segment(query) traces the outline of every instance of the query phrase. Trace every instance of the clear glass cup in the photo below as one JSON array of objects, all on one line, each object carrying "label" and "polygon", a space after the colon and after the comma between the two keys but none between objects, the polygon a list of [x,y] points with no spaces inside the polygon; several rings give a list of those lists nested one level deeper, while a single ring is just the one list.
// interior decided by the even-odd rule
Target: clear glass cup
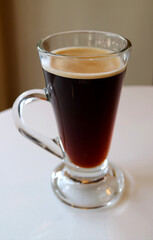
[{"label": "clear glass cup", "polygon": [[[13,106],[14,119],[17,127],[22,134],[40,146],[62,159],[61,164],[53,171],[51,180],[53,189],[58,198],[64,202],[74,207],[83,208],[94,208],[106,206],[114,204],[120,197],[124,188],[124,176],[121,170],[108,161],[108,157],[113,131],[123,80],[125,73],[130,53],[131,45],[130,41],[116,34],[112,33],[97,31],[72,31],[53,34],[39,41],[37,47],[45,79],[46,86],[44,90],[37,89],[28,91],[20,95],[16,100]],[[56,139],[52,139],[42,136],[29,128],[24,124],[23,111],[26,105],[37,100],[45,100],[50,101],[53,107],[58,127],[59,135]]]}]

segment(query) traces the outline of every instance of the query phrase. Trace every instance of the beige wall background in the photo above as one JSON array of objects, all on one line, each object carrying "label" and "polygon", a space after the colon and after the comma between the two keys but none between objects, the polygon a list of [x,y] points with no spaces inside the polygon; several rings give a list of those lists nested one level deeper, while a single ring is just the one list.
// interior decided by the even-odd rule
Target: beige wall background
[{"label": "beige wall background", "polygon": [[8,0],[10,1],[1,0],[0,3],[0,110],[11,107],[16,97],[21,93],[26,90],[34,88],[44,88],[44,83],[43,74],[41,68],[36,48],[36,44],[40,38],[44,37],[52,33],[69,30],[85,29],[115,32],[130,39],[133,45],[132,53],[129,64],[126,77],[124,84],[129,85],[153,85],[153,8],[153,0],[88,0],[44,0]]}]

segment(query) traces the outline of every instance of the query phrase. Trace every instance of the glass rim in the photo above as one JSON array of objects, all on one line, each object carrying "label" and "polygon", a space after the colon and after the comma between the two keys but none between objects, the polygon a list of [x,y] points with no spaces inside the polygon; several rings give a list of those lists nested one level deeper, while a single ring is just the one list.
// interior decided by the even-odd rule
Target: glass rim
[{"label": "glass rim", "polygon": [[[65,31],[51,34],[46,37],[39,40],[37,44],[37,50],[42,53],[46,55],[50,56],[74,59],[74,58],[78,58],[84,60],[86,59],[87,60],[85,57],[86,57],[89,59],[99,59],[105,57],[112,57],[118,55],[122,53],[130,50],[132,46],[132,43],[126,38],[125,38],[118,34],[104,31],[90,30],[75,30],[71,31]],[[52,52],[50,52],[46,50],[42,47],[43,42],[49,39],[50,38],[61,35],[67,34],[71,34],[72,33],[84,33],[88,34],[95,33],[104,34],[107,36],[112,36],[117,37],[126,42],[126,46],[122,49],[119,51],[112,52],[104,54],[92,56],[81,56],[77,55],[75,56],[69,55],[65,55],[59,54]]]}]

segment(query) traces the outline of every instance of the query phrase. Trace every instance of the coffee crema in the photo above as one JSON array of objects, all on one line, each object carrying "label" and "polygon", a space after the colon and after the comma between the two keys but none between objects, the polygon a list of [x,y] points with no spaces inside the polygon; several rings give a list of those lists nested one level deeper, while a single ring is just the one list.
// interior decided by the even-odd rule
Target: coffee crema
[{"label": "coffee crema", "polygon": [[64,48],[56,50],[55,50],[51,53],[55,54],[55,58],[53,54],[49,62],[45,60],[44,60],[42,64],[44,69],[49,72],[56,74],[60,76],[74,78],[86,79],[101,78],[111,76],[120,72],[123,71],[124,67],[123,63],[120,58],[121,57],[115,56],[113,56],[113,53],[107,50],[96,48],[74,47],[70,47],[72,48]]},{"label": "coffee crema", "polygon": [[125,72],[125,68],[120,58],[105,50],[94,48],[87,48],[80,47],[76,48],[67,48],[54,51],[49,61],[44,60],[42,63],[47,87],[57,122],[60,137],[65,151],[71,162],[80,167],[89,168],[99,166],[107,158],[109,151],[116,116],[123,79]]}]

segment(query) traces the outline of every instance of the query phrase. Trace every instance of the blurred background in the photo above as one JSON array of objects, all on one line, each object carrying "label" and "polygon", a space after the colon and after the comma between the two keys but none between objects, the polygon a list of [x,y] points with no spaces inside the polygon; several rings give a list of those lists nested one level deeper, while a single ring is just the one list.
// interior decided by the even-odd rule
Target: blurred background
[{"label": "blurred background", "polygon": [[34,88],[44,88],[44,81],[36,47],[38,40],[51,34],[57,32],[71,30],[99,30],[113,32],[117,33],[131,40],[133,47],[126,78],[124,82],[125,85],[153,85],[153,0],[88,0],[27,0],[1,0],[0,3],[0,111],[11,107],[16,97],[24,91]]}]

